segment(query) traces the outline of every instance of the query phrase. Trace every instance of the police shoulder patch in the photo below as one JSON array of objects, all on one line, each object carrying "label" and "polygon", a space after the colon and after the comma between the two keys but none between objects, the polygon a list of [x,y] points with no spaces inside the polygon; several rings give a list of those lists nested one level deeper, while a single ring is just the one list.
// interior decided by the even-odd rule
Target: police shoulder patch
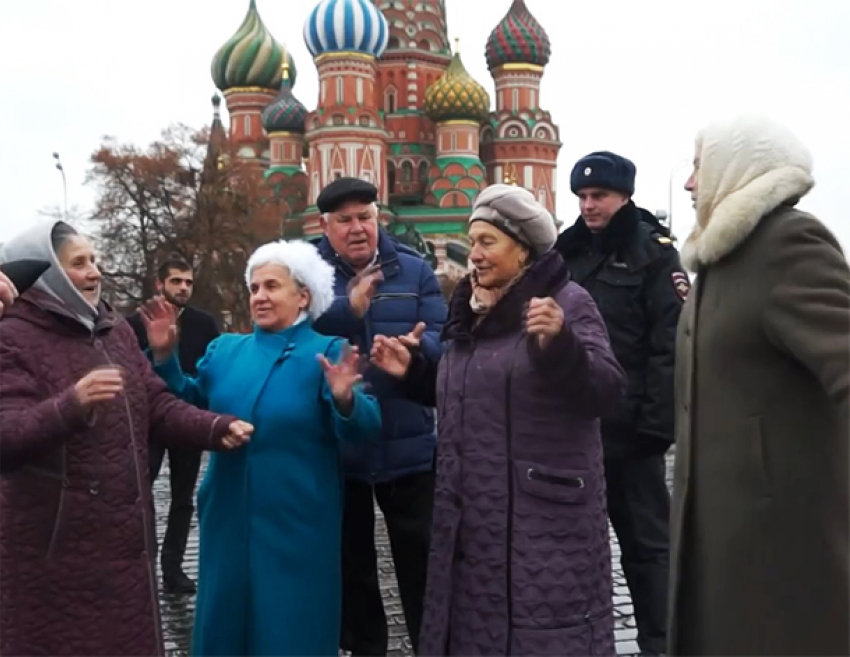
[{"label": "police shoulder patch", "polygon": [[686,300],[688,294],[690,289],[690,283],[686,274],[682,272],[673,272],[671,275],[671,280],[675,291],[677,295],[682,301]]}]

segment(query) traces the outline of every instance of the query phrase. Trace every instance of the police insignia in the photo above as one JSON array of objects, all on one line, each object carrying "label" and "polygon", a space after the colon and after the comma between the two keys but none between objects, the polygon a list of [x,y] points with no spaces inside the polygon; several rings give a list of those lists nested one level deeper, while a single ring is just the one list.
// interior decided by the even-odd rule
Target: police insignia
[{"label": "police insignia", "polygon": [[690,284],[686,274],[679,272],[674,272],[671,276],[672,283],[677,294],[683,301],[686,300],[690,288]]}]

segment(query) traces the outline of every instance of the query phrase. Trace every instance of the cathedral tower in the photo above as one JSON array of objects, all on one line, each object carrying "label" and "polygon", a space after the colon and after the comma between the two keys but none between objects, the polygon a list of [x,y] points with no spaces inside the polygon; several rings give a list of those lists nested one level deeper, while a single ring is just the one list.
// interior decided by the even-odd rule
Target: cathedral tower
[{"label": "cathedral tower", "polygon": [[269,144],[262,127],[261,115],[264,109],[275,96],[280,86],[283,62],[288,61],[291,81],[294,85],[296,73],[294,63],[285,48],[275,40],[264,24],[258,12],[255,0],[250,0],[248,11],[242,24],[237,31],[215,54],[211,67],[212,76],[217,88],[223,92],[230,117],[230,141],[238,156],[248,161],[256,160],[258,164],[267,165],[269,161]]},{"label": "cathedral tower", "polygon": [[513,0],[510,10],[492,32],[487,42],[486,57],[495,84],[496,106],[481,134],[481,154],[491,182],[512,182],[529,189],[542,204],[554,215],[556,202],[556,174],[557,158],[561,145],[558,128],[553,124],[550,113],[540,108],[540,90],[543,73],[551,54],[550,41],[544,29],[529,11],[524,0]]},{"label": "cathedral tower", "polygon": [[378,67],[377,60],[386,48],[389,36],[386,18],[370,0],[322,0],[313,10],[305,23],[304,36],[306,44],[314,58],[319,77],[319,98],[316,110],[308,115],[306,136],[309,144],[309,161],[310,181],[309,204],[313,207],[321,190],[334,179],[346,176],[361,178],[374,184],[379,189],[379,202],[386,204],[388,192],[386,177],[386,133],[382,114],[379,110]]},{"label": "cathedral tower", "polygon": [[444,73],[451,60],[447,31],[445,6],[443,0],[373,0],[388,21],[389,34],[388,45],[378,64],[381,95],[379,101],[388,134],[388,182],[390,203],[400,206],[420,205],[424,198],[429,170],[434,161],[436,142],[435,126],[423,109],[426,89]]},{"label": "cathedral tower", "polygon": [[485,171],[479,155],[479,134],[482,122],[487,120],[490,107],[490,99],[485,89],[471,77],[464,67],[458,52],[456,52],[446,72],[425,91],[425,109],[429,118],[436,123],[436,157],[428,175],[425,204],[443,208],[469,208],[477,195],[486,185]]}]

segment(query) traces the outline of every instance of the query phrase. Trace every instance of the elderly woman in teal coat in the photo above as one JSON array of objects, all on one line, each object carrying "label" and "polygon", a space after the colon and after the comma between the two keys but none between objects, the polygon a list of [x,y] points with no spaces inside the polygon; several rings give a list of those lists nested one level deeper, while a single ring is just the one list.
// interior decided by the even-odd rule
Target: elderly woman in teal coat
[{"label": "elderly woman in teal coat", "polygon": [[205,408],[246,418],[256,427],[251,443],[237,452],[213,455],[198,494],[200,541],[198,592],[192,650],[195,655],[253,655],[332,656],[338,655],[340,619],[340,543],[343,491],[339,452],[341,442],[371,440],[380,435],[380,415],[376,400],[361,389],[357,353],[342,339],[319,335],[311,325],[332,304],[334,271],[309,243],[280,241],[261,246],[250,258],[246,273],[254,331],[249,335],[224,334],[210,345],[193,379],[183,374],[174,351],[176,340],[176,311],[163,301],[151,303],[143,313],[156,370],[177,395]]}]

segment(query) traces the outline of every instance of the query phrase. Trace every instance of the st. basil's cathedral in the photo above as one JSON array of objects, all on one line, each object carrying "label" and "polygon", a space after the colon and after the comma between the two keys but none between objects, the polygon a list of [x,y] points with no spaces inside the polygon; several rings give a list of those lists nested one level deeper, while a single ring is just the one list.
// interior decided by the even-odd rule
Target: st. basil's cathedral
[{"label": "st. basil's cathedral", "polygon": [[378,189],[383,222],[412,228],[425,239],[436,257],[439,272],[452,277],[466,272],[468,248],[463,235],[473,199],[486,185],[499,182],[523,185],[555,215],[556,163],[560,147],[559,130],[539,104],[541,79],[551,54],[549,37],[522,0],[514,0],[506,15],[490,34],[484,53],[495,85],[495,112],[488,91],[466,71],[457,48],[453,54],[448,40],[445,0],[321,0],[309,15],[302,32],[320,78],[317,108],[311,112],[292,94],[299,72],[286,46],[277,42],[261,18],[254,0],[250,0],[247,16],[235,34],[219,49],[212,61],[212,78],[224,97],[229,115],[229,135],[224,136],[219,114],[220,96],[213,99],[216,114],[213,125],[238,157],[263,169],[263,176],[285,208],[284,237],[311,237],[321,232],[315,201],[323,187],[340,176],[353,176],[372,182]]}]

